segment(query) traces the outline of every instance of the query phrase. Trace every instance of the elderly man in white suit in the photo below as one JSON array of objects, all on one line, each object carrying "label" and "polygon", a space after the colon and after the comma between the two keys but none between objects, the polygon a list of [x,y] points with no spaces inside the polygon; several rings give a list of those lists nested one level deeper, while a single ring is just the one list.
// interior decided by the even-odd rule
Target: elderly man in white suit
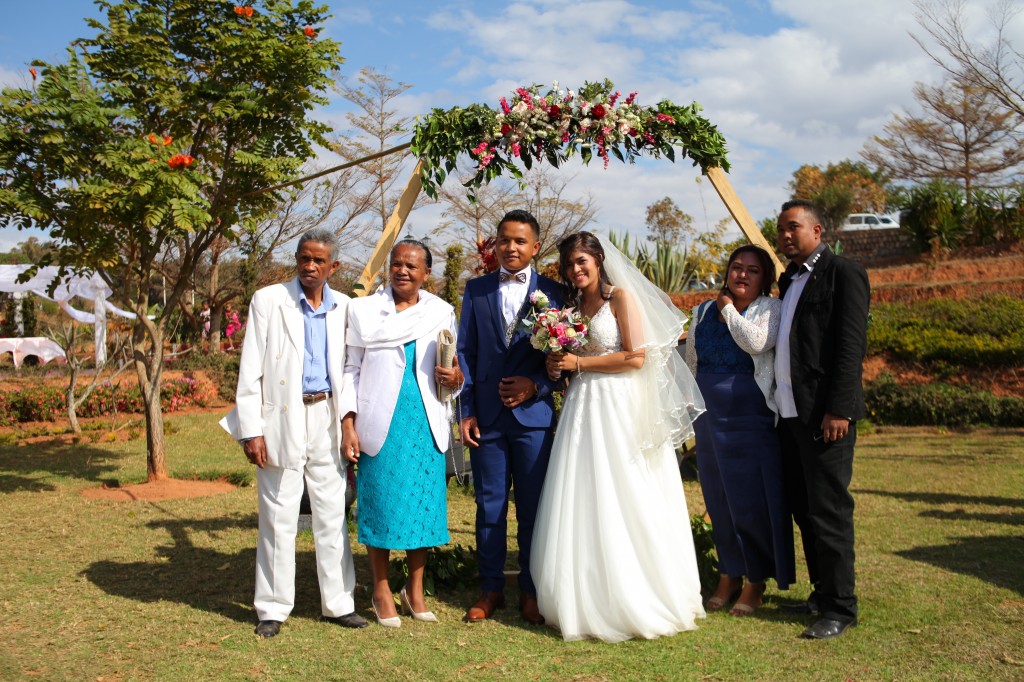
[{"label": "elderly man in white suit", "polygon": [[252,299],[241,357],[235,409],[221,423],[241,443],[246,456],[257,468],[259,527],[254,605],[259,619],[255,634],[264,638],[276,636],[294,606],[295,540],[304,481],[310,497],[322,613],[326,619],[345,627],[364,628],[368,622],[354,611],[355,576],[345,517],[346,464],[341,457],[340,403],[344,374],[347,297],[330,289],[325,282],[339,266],[336,237],[329,231],[318,229],[307,231],[299,240],[296,253],[297,279],[258,290]]}]

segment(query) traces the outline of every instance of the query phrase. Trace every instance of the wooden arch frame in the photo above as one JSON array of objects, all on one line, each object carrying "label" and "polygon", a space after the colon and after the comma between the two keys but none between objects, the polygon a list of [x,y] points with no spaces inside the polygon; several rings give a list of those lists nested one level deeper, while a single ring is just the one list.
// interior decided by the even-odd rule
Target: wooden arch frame
[{"label": "wooden arch frame", "polygon": [[[354,289],[354,295],[361,296],[367,294],[386,260],[403,227],[422,188],[421,173],[423,162],[418,161],[390,217],[379,238],[373,253],[364,268]],[[733,189],[725,171],[719,167],[708,168],[707,175],[719,196],[749,242],[765,249],[775,263],[777,273],[781,276],[784,267],[775,254],[775,250],[764,238],[759,228]],[[394,150],[403,151],[406,146]]]}]

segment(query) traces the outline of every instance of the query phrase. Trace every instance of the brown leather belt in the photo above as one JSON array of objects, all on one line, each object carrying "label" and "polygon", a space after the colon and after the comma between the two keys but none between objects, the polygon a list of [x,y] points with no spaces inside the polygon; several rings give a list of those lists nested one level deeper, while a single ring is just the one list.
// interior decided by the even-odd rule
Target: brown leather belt
[{"label": "brown leather belt", "polygon": [[331,397],[332,393],[329,391],[324,392],[312,393],[303,394],[302,399],[304,405],[312,405],[327,399]]}]

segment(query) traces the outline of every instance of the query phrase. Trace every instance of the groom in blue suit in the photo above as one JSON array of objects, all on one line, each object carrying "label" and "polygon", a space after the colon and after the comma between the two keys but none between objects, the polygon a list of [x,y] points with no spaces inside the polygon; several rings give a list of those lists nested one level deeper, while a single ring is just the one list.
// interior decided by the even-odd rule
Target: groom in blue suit
[{"label": "groom in blue suit", "polygon": [[510,488],[514,488],[518,528],[520,609],[528,623],[544,623],[536,603],[536,591],[530,573],[530,551],[538,503],[551,449],[554,411],[551,393],[554,386],[546,374],[544,353],[531,347],[528,332],[519,324],[531,309],[530,294],[539,289],[546,294],[552,307],[562,307],[563,289],[560,284],[535,272],[530,263],[540,250],[538,221],[527,210],[512,210],[498,224],[495,254],[501,270],[468,281],[464,294],[458,340],[459,363],[466,377],[462,395],[463,418],[461,422],[462,442],[470,447],[477,507],[476,526],[477,553],[482,593],[464,617],[469,622],[483,621],[504,605],[504,568],[507,544],[507,516]]}]

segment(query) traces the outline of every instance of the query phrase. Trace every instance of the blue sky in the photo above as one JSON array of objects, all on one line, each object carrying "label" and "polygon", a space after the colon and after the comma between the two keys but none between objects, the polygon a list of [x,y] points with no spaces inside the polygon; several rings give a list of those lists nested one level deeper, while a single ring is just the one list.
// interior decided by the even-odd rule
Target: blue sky
[{"label": "blue sky", "polygon": [[[788,195],[786,185],[799,165],[855,158],[863,145],[896,112],[913,109],[912,89],[915,82],[939,83],[942,75],[909,34],[923,34],[915,21],[912,0],[682,0],[520,1],[402,0],[383,2],[327,0],[334,14],[323,34],[341,41],[346,63],[342,75],[350,77],[367,65],[414,86],[394,104],[403,115],[425,114],[432,108],[496,100],[521,84],[558,82],[572,88],[587,80],[610,78],[622,92],[639,90],[641,103],[698,101],[726,136],[730,151],[732,184],[756,220],[773,214]],[[646,205],[669,195],[702,226],[727,215],[709,183],[697,183],[690,164],[661,161],[630,168],[614,162],[611,167],[568,168],[571,195],[591,194],[598,208],[598,228],[642,232]],[[0,85],[27,84],[27,63],[33,59],[60,60],[69,41],[89,32],[81,17],[96,13],[94,5],[86,0],[4,0],[3,22],[0,26]],[[967,26],[982,40],[986,33],[988,0],[966,1]],[[437,208],[426,208],[410,219],[423,232],[437,217]],[[329,121],[340,121],[346,108],[340,100],[321,113]],[[1008,37],[1024,46],[1024,20],[1019,15]],[[0,250],[5,250],[26,235],[0,233]]]}]

